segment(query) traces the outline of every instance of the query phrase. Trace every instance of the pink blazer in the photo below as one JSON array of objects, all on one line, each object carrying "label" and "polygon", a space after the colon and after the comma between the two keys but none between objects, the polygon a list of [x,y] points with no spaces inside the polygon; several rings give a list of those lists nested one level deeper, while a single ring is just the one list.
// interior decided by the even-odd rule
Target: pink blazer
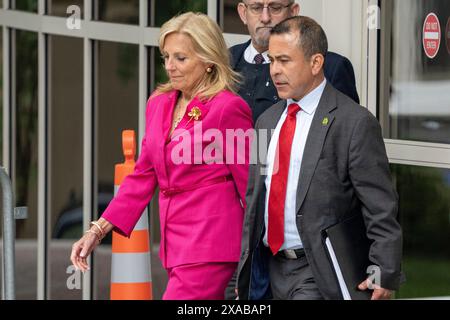
[{"label": "pink blazer", "polygon": [[[203,103],[195,97],[188,106],[184,117],[173,134],[169,136],[174,108],[179,92],[173,91],[168,93],[151,96],[147,104],[146,117],[146,129],[135,171],[124,180],[117,195],[111,202],[102,216],[115,226],[115,230],[128,237],[150,201],[158,185],[160,189],[159,199],[161,232],[160,255],[163,266],[169,268],[183,264],[205,262],[235,262],[239,260],[249,161],[250,139],[236,138],[229,133],[252,133],[253,124],[251,110],[242,98],[228,91],[223,91],[209,101]],[[198,120],[188,115],[191,110],[197,110]]]}]

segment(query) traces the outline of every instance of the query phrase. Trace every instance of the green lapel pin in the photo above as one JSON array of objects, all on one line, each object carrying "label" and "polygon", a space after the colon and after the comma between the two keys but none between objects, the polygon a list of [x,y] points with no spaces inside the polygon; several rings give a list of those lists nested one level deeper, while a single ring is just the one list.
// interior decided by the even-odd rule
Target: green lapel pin
[{"label": "green lapel pin", "polygon": [[325,117],[322,122],[323,127],[324,126],[327,126],[329,122],[329,121],[328,117]]}]

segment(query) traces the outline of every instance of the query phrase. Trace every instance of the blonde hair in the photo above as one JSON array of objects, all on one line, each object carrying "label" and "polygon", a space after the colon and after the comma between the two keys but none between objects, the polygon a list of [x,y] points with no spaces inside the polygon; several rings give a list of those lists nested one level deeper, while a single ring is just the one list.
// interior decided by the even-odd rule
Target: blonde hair
[{"label": "blonde hair", "polygon": [[[199,98],[208,100],[223,90],[228,90],[233,92],[237,92],[237,86],[241,76],[231,68],[229,52],[219,26],[210,18],[206,15],[201,13],[188,12],[174,17],[165,23],[161,28],[159,40],[159,48],[162,54],[166,37],[170,34],[175,33],[180,33],[186,35],[191,39],[194,50],[200,60],[209,65],[213,65],[211,73],[206,73],[194,91]],[[170,81],[159,86],[157,90],[162,93],[174,90]]]}]

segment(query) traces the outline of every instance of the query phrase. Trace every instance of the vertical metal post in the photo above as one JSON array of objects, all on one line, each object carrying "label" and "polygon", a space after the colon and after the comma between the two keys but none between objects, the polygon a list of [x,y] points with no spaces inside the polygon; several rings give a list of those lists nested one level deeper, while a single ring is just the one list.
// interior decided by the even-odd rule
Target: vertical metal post
[{"label": "vertical metal post", "polygon": [[[15,224],[13,206],[14,201],[11,182],[5,168],[0,167],[0,190],[3,196],[2,197],[3,230],[3,255],[2,286],[2,299],[7,300],[15,300],[15,276],[14,272],[15,260]],[[11,150],[10,146],[11,130],[10,118],[11,116],[13,99],[11,96],[11,88],[14,88],[12,82],[10,75],[13,62],[13,54],[15,46],[15,37],[11,32],[10,28],[3,26],[3,49],[4,47],[3,60],[3,104],[3,164],[11,171]],[[9,0],[3,0],[3,9],[9,9],[13,3]]]},{"label": "vertical metal post", "polygon": [[[37,175],[38,179],[37,204],[37,214],[38,218],[37,223],[38,234],[37,239],[37,249],[38,253],[37,264],[38,273],[37,292],[37,300],[46,300],[49,296],[49,277],[48,248],[49,241],[48,232],[48,222],[47,215],[48,209],[47,198],[48,194],[47,151],[48,145],[47,136],[48,120],[47,109],[48,90],[47,75],[48,71],[47,58],[48,53],[47,46],[47,35],[42,32],[38,32],[38,131],[38,168]],[[38,15],[45,16],[45,0],[38,0]]]},{"label": "vertical metal post", "polygon": [[218,1],[216,0],[208,0],[207,3],[207,14],[212,20],[217,21],[218,15],[217,16],[218,10]]},{"label": "vertical metal post", "polygon": [[[93,93],[97,92],[92,88],[95,82],[93,78],[93,68],[94,54],[93,56],[94,42],[87,35],[84,37],[83,68],[84,77],[83,82],[83,121],[84,125],[83,142],[83,230],[89,229],[89,223],[92,219],[94,206],[95,179],[94,175],[95,173],[94,152],[95,148],[93,136],[94,134],[94,106]],[[91,300],[93,296],[92,287],[92,283],[94,267],[91,272],[85,273],[83,277],[82,294],[83,300]],[[84,22],[92,21],[97,7],[93,8],[93,0],[84,0]],[[88,259],[88,263],[92,266],[92,254]]]},{"label": "vertical metal post", "polygon": [[[366,106],[370,112],[376,116],[377,114],[377,94],[378,78],[377,80],[378,73],[377,71],[378,65],[377,61],[378,57],[378,30],[369,30],[366,26],[367,32],[367,46],[368,50],[367,61],[367,87]],[[369,0],[369,5],[381,7],[378,0]]]},{"label": "vertical metal post", "polygon": [[[140,40],[141,42],[139,45],[139,111],[139,115],[138,117],[139,121],[137,145],[139,144],[143,137],[145,132],[145,124],[146,104],[148,97],[148,50],[142,40]],[[140,0],[139,12],[140,16],[140,22],[139,24],[142,29],[146,27],[148,20],[148,1],[144,0]]]},{"label": "vertical metal post", "polygon": [[15,300],[15,273],[14,269],[15,263],[15,220],[13,206],[13,196],[11,182],[4,168],[0,166],[0,177],[3,205],[2,211],[3,217],[3,291],[2,295],[4,300]]}]

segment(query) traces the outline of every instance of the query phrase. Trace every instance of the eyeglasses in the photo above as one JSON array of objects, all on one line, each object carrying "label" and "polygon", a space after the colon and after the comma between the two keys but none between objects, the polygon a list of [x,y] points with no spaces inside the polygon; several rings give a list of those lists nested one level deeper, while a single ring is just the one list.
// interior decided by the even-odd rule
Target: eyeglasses
[{"label": "eyeglasses", "polygon": [[273,15],[279,15],[283,10],[284,9],[291,6],[293,4],[284,5],[277,3],[271,3],[267,5],[260,4],[256,3],[252,4],[247,4],[243,3],[250,11],[253,15],[261,15],[265,7],[266,8],[267,8],[270,14]]}]

